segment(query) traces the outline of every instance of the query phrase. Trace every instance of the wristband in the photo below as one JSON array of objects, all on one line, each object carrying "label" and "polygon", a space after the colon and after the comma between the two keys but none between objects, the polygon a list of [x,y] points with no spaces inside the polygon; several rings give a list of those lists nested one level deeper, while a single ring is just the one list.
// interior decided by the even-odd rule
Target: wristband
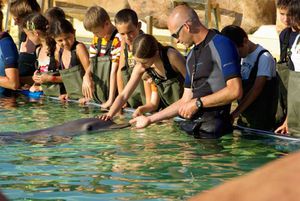
[{"label": "wristband", "polygon": [[196,101],[196,105],[198,110],[202,109],[203,108],[203,104],[201,100],[201,97],[198,97]]}]

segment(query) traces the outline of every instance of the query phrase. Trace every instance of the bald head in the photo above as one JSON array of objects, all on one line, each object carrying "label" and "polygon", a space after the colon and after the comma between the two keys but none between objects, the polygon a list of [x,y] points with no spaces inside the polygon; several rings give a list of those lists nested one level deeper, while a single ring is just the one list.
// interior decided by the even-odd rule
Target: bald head
[{"label": "bald head", "polygon": [[184,23],[188,20],[192,19],[192,22],[195,23],[200,23],[197,13],[191,8],[185,5],[180,5],[176,7],[172,10],[172,11],[169,17],[168,18],[168,27],[177,27]]}]

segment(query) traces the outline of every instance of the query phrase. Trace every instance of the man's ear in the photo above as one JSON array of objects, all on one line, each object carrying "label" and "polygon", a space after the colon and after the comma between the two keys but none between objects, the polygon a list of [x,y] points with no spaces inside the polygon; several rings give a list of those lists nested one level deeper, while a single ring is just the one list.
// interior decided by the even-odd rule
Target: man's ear
[{"label": "man's ear", "polygon": [[184,27],[186,27],[187,30],[190,34],[191,32],[190,25],[187,23],[186,24],[185,22]]}]

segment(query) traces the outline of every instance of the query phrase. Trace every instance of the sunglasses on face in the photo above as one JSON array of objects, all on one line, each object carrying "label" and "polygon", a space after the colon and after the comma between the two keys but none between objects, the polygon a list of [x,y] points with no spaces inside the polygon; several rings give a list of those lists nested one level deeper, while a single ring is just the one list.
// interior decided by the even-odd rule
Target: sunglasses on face
[{"label": "sunglasses on face", "polygon": [[179,38],[179,34],[185,24],[184,22],[183,26],[182,24],[177,31],[171,35],[173,38],[178,39]]}]

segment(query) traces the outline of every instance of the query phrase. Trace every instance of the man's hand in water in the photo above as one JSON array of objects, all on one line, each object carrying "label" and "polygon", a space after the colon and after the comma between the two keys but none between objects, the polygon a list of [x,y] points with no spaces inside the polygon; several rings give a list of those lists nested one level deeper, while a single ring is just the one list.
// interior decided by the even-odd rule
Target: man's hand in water
[{"label": "man's hand in water", "polygon": [[135,127],[139,129],[140,128],[144,128],[151,124],[151,122],[149,118],[150,117],[147,117],[143,115],[142,115],[140,116],[139,116],[135,118],[130,120],[129,122],[131,125],[135,124]]}]

